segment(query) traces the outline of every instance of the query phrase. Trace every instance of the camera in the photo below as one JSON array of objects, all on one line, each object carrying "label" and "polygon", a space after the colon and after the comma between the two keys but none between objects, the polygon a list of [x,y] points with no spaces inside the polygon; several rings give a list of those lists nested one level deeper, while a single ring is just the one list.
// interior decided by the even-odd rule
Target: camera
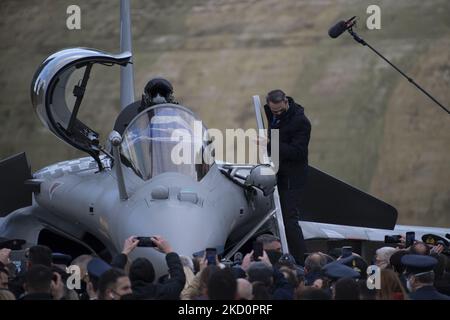
[{"label": "camera", "polygon": [[401,235],[386,235],[385,238],[384,242],[387,244],[397,244],[401,242]]},{"label": "camera", "polygon": [[139,240],[138,247],[156,247],[156,245],[151,239],[151,237],[138,237],[135,239]]}]

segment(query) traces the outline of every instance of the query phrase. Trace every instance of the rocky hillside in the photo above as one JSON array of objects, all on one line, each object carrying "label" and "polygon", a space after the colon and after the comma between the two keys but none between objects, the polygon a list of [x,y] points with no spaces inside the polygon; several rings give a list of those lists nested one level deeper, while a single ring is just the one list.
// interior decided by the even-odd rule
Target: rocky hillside
[{"label": "rocky hillside", "polygon": [[[282,88],[302,104],[313,125],[310,152],[311,164],[395,206],[399,211],[400,223],[450,227],[450,117],[419,92],[373,53],[354,42],[347,34],[333,40],[327,36],[327,29],[340,19],[356,15],[360,17],[359,33],[448,107],[450,100],[450,2],[446,0],[388,0],[382,1],[350,0],[194,0],[154,1],[132,0],[132,11],[136,90],[137,98],[149,77],[163,75],[173,82],[177,98],[201,117],[207,126],[221,129],[255,127],[251,98],[255,94],[264,95],[269,89]],[[57,161],[81,155],[47,132],[32,110],[29,95],[30,81],[39,63],[53,52],[65,47],[82,46],[117,52],[119,48],[119,1],[103,0],[1,0],[0,14],[0,159],[21,151],[26,151],[34,170]],[[94,71],[86,96],[83,114],[88,123],[106,137],[119,111],[119,69],[104,67]],[[365,25],[367,5],[377,3],[381,9],[381,30],[367,30]],[[81,7],[81,30],[66,29],[67,7],[75,3]]]}]

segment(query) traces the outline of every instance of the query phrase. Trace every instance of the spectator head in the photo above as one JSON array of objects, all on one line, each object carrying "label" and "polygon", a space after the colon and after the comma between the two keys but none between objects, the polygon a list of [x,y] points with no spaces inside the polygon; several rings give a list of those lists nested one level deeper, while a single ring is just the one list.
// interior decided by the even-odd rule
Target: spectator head
[{"label": "spectator head", "polygon": [[201,271],[200,278],[200,283],[199,288],[200,294],[204,296],[208,295],[208,287],[209,281],[212,275],[216,272],[220,270],[220,268],[216,265],[208,265],[206,268]]},{"label": "spectator head", "polygon": [[71,265],[75,265],[79,267],[80,268],[80,272],[82,276],[82,280],[85,280],[86,282],[88,273],[87,266],[89,262],[93,259],[93,256],[89,255],[80,255],[71,262]]},{"label": "spectator head", "polygon": [[307,287],[298,294],[298,300],[331,300],[331,296],[326,292],[324,290],[312,287]]},{"label": "spectator head", "polygon": [[24,286],[25,291],[27,294],[34,293],[46,293],[51,294],[51,285],[53,273],[50,267],[38,264],[34,264],[27,272],[26,274]]},{"label": "spectator head", "polygon": [[28,268],[32,267],[34,265],[43,265],[49,267],[51,267],[52,263],[52,252],[50,248],[46,246],[41,245],[37,245],[29,248],[29,249],[26,253]]},{"label": "spectator head", "polygon": [[237,297],[237,282],[235,278],[229,268],[225,268],[227,269],[222,269],[212,274],[209,280],[208,285],[208,296],[210,300],[235,300]]},{"label": "spectator head", "polygon": [[253,290],[252,285],[249,281],[245,279],[240,278],[238,279],[237,280],[237,287],[238,299],[243,300],[252,300],[253,298]]},{"label": "spectator head", "polygon": [[429,252],[429,248],[424,242],[416,241],[410,248],[410,252],[411,254],[422,255],[427,255],[431,252]]},{"label": "spectator head", "polygon": [[409,254],[404,256],[403,256],[401,260],[402,264],[406,266],[407,283],[408,289],[411,292],[415,291],[421,287],[426,286],[433,285],[435,276],[433,269],[438,262],[434,257],[423,255]]},{"label": "spectator head", "polygon": [[401,283],[400,279],[396,272],[390,269],[381,269],[381,276],[380,280],[381,288],[377,292],[377,300],[404,300],[407,298],[407,294]]},{"label": "spectator head", "polygon": [[305,274],[312,273],[317,272],[315,273],[320,273],[322,269],[326,264],[327,260],[324,256],[318,253],[312,253],[306,258],[305,262],[305,266],[304,268]]},{"label": "spectator head", "polygon": [[288,100],[285,93],[281,90],[280,89],[276,89],[269,92],[266,97],[266,102],[274,116],[279,116],[288,109]]},{"label": "spectator head", "polygon": [[268,287],[272,286],[273,278],[273,271],[272,267],[270,267],[263,262],[252,262],[249,267],[247,271],[248,276],[248,280],[252,283],[256,281],[259,281],[263,283]]},{"label": "spectator head", "polygon": [[279,270],[283,275],[288,282],[289,283],[291,284],[293,288],[297,288],[297,287],[299,283],[297,279],[296,272],[297,271],[293,271],[291,268],[287,267],[281,267]]},{"label": "spectator head", "polygon": [[256,241],[261,242],[263,245],[263,250],[268,251],[274,251],[281,252],[281,243],[279,238],[273,235],[269,234],[264,234],[257,237]]},{"label": "spectator head", "polygon": [[406,250],[399,250],[392,254],[392,255],[389,261],[390,264],[395,272],[397,272],[399,275],[403,274],[406,268],[401,262],[401,260],[403,256],[408,254],[408,251]]},{"label": "spectator head", "polygon": [[133,283],[137,281],[140,281],[148,283],[152,283],[155,279],[155,273],[153,265],[147,258],[137,258],[137,259],[133,261],[130,268],[129,277],[131,282]]},{"label": "spectator head", "polygon": [[333,290],[333,294],[334,300],[359,300],[360,297],[359,288],[358,284],[356,280],[352,278],[340,278],[334,285]]},{"label": "spectator head", "polygon": [[246,273],[241,267],[237,266],[232,266],[234,267],[230,268],[232,272],[236,279],[245,279],[247,278],[247,274]]},{"label": "spectator head", "polygon": [[98,289],[98,283],[101,276],[107,271],[111,269],[111,266],[99,258],[92,258],[87,264],[88,280],[87,289],[92,291],[92,297],[90,293],[91,298],[93,298],[93,296],[97,295]]},{"label": "spectator head", "polygon": [[397,251],[397,249],[390,247],[383,247],[376,250],[375,263],[376,267],[377,266],[381,269],[387,268],[390,264],[390,259],[393,254]]},{"label": "spectator head", "polygon": [[98,287],[99,294],[98,297],[101,300],[120,300],[122,296],[127,295],[132,293],[130,280],[129,279],[122,270],[116,269],[110,269],[102,274],[99,280]]},{"label": "spectator head", "polygon": [[331,255],[320,252],[318,252],[316,253],[320,255],[325,259],[326,263],[325,264],[331,263],[332,262],[336,260],[336,258],[333,258]]},{"label": "spectator head", "polygon": [[253,300],[271,300],[272,297],[271,296],[268,288],[264,283],[259,281],[256,281],[252,283]]}]

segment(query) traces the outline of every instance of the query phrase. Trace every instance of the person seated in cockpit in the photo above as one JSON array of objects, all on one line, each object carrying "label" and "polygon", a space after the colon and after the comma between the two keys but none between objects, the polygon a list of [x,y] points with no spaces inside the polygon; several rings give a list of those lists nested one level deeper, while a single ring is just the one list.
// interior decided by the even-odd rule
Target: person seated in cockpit
[{"label": "person seated in cockpit", "polygon": [[115,122],[114,129],[116,131],[122,135],[125,129],[134,117],[144,110],[152,106],[159,104],[169,103],[174,104],[178,104],[173,95],[173,87],[171,83],[167,80],[163,78],[152,78],[147,84],[144,89],[144,92],[141,99],[129,105],[124,109],[121,112]]}]

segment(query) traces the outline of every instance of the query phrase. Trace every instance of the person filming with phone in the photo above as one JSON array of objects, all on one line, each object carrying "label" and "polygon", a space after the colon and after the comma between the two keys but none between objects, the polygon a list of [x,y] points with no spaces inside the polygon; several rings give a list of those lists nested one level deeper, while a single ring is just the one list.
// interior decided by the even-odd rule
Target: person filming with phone
[{"label": "person filming with phone", "polygon": [[137,243],[137,247],[147,247],[152,248],[166,255],[166,261],[169,274],[169,278],[162,283],[154,283],[155,279],[155,271],[152,262],[146,258],[141,257],[134,260],[130,267],[129,276],[133,293],[131,298],[142,300],[152,299],[163,300],[178,300],[185,284],[186,279],[182,264],[179,256],[172,248],[169,242],[160,236],[156,235],[151,237],[135,237]]}]

